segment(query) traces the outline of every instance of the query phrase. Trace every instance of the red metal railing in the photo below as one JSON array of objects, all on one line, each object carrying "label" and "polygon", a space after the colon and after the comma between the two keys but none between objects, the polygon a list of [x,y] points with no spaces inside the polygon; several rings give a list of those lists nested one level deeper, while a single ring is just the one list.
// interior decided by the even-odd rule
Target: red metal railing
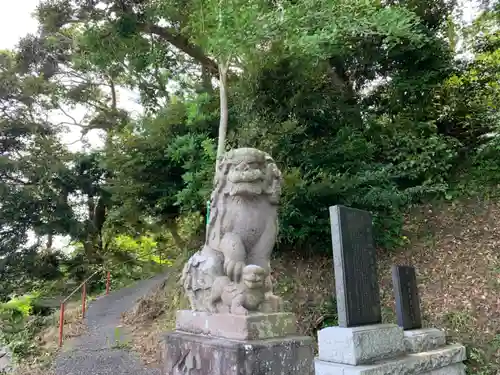
[{"label": "red metal railing", "polygon": [[[60,307],[59,337],[59,347],[61,347],[63,342],[63,332],[64,324],[65,306],[66,302],[77,292],[81,289],[82,293],[82,319],[85,318],[86,310],[87,289],[87,285],[88,281],[92,279],[96,274],[103,272],[103,269],[102,269],[95,272],[86,279],[76,288],[61,302]],[[106,278],[106,295],[108,295],[110,291],[111,282],[111,278],[110,271],[107,271]]]}]

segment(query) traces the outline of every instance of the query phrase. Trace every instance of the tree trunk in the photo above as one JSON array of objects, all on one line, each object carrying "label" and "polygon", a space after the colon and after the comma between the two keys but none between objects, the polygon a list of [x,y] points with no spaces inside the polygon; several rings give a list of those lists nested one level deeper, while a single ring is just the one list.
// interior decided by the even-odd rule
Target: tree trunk
[{"label": "tree trunk", "polygon": [[209,67],[202,65],[201,69],[202,87],[203,92],[211,94],[212,92],[213,94],[212,77]]},{"label": "tree trunk", "polygon": [[331,58],[329,62],[332,68],[330,76],[331,76],[331,82],[342,92],[345,108],[350,112],[345,112],[346,115],[350,115],[349,119],[355,122],[355,126],[360,130],[363,126],[363,120],[360,107],[358,101],[358,96],[354,88],[353,84],[345,67],[343,61],[337,58]]},{"label": "tree trunk", "polygon": [[178,232],[177,222],[174,220],[172,220],[167,222],[167,227],[169,230],[176,246],[182,251],[184,250],[185,244],[184,240],[181,237]]},{"label": "tree trunk", "polygon": [[52,250],[53,242],[53,234],[51,233],[52,234],[48,234],[47,242],[46,245],[46,249],[48,250]]},{"label": "tree trunk", "polygon": [[105,210],[103,206],[103,202],[98,198],[97,204],[94,196],[88,196],[87,204],[88,212],[88,219],[85,224],[82,241],[86,257],[91,264],[98,264],[102,259],[102,249],[101,232],[105,217]]},{"label": "tree trunk", "polygon": [[221,62],[219,65],[220,99],[220,119],[218,135],[217,160],[216,158],[216,173],[218,169],[219,163],[225,152],[225,147],[227,131],[228,121],[228,108],[227,85],[227,73],[228,67]]},{"label": "tree trunk", "polygon": [[175,30],[173,28],[144,23],[137,23],[136,26],[138,30],[150,34],[154,34],[171,44],[203,65],[209,68],[212,74],[217,74],[218,70],[217,63],[208,57],[200,46],[192,44],[186,36],[180,34]]}]

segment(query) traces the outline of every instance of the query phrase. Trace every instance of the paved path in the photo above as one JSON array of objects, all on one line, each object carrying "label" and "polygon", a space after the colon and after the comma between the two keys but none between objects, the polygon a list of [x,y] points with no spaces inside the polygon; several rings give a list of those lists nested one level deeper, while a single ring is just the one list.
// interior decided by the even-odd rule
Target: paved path
[{"label": "paved path", "polygon": [[[116,328],[120,323],[121,314],[133,307],[137,299],[146,294],[156,285],[165,278],[167,274],[162,274],[116,291],[91,303],[88,310],[86,321],[88,328],[86,333],[72,340],[67,341],[63,349],[57,357],[54,365],[55,375],[160,375],[160,369],[146,368],[135,354],[115,343],[117,339],[117,334],[123,335],[122,330]],[[122,345],[125,341],[123,337],[119,341]]]}]

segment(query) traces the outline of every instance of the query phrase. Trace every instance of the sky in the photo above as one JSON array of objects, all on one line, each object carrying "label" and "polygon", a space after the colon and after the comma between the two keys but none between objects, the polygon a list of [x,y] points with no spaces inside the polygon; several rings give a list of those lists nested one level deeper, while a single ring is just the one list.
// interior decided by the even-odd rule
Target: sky
[{"label": "sky", "polygon": [[[19,40],[24,36],[30,33],[36,33],[38,24],[32,16],[40,0],[19,0],[15,1],[7,0],[0,0],[1,7],[0,16],[0,49],[8,49],[15,48]],[[118,88],[118,99],[119,107],[126,107],[128,111],[138,113],[142,112],[142,108],[138,103],[138,94],[126,89]],[[80,141],[81,135],[79,127],[71,127],[68,131],[61,135],[62,142],[67,145],[70,150],[75,151],[81,150],[84,144]],[[97,131],[93,131],[88,134],[86,138],[89,144],[93,146],[98,146],[102,145],[101,134]],[[68,111],[74,118],[78,120],[83,118],[85,114],[85,109],[81,108],[77,108],[76,110]],[[57,113],[52,117],[55,123],[65,120],[63,113]]]},{"label": "sky", "polygon": [[31,15],[39,1],[40,0],[20,0],[14,1],[4,0],[0,0],[1,2],[5,4],[1,5],[0,20],[0,49],[5,49],[14,47],[17,43],[19,39],[28,33],[36,32],[37,26],[37,22]]}]

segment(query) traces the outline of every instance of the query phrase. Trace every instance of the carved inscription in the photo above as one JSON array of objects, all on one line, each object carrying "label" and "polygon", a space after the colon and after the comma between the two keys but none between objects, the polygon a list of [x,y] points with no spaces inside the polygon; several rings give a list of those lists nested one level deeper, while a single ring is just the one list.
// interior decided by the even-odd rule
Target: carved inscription
[{"label": "carved inscription", "polygon": [[349,327],[381,323],[381,314],[379,288],[377,278],[376,251],[373,241],[371,216],[369,212],[341,206],[332,206],[330,210],[332,233],[332,242],[334,258],[334,265],[339,326]]},{"label": "carved inscription", "polygon": [[398,266],[396,265],[392,267],[392,275],[396,304],[396,313],[399,326],[406,330],[417,329],[422,327],[420,304],[415,268],[410,266]]}]

